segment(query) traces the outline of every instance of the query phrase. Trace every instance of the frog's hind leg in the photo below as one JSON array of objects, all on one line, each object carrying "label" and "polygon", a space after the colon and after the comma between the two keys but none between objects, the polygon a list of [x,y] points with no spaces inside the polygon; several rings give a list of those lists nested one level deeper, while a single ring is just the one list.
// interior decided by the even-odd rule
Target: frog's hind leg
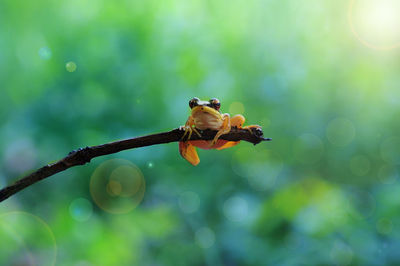
[{"label": "frog's hind leg", "polygon": [[221,128],[217,133],[211,143],[211,147],[215,145],[219,137],[224,134],[229,133],[231,129],[231,122],[230,115],[226,113],[222,115],[223,123]]},{"label": "frog's hind leg", "polygon": [[[243,115],[238,114],[238,115],[233,116],[230,120],[230,123],[231,127],[236,127],[240,129],[244,129],[248,130],[252,135],[253,133],[251,129],[255,127],[261,127],[257,125],[252,125],[243,127],[243,125],[245,121],[245,119]],[[217,148],[215,149],[220,150],[232,147],[240,143],[240,141],[229,141]]]},{"label": "frog's hind leg", "polygon": [[[230,126],[232,127],[236,127],[241,128],[244,123],[245,119],[242,115],[236,115],[231,118],[230,119]],[[220,150],[232,147],[240,143],[240,141],[228,141],[223,145],[215,149]]]},{"label": "frog's hind leg", "polygon": [[239,115],[236,115],[232,117],[230,123],[231,121],[231,126],[234,127],[242,128],[243,125],[245,121],[245,119],[243,115],[237,114]]},{"label": "frog's hind leg", "polygon": [[236,127],[240,129],[244,129],[248,130],[252,135],[253,133],[252,128],[261,128],[261,126],[257,125],[251,125],[242,127],[245,121],[245,117],[239,114],[234,116],[231,119],[231,125],[232,127]]},{"label": "frog's hind leg", "polygon": [[187,142],[179,142],[179,151],[182,157],[184,158],[190,163],[195,166],[198,164],[199,164],[200,160],[197,153],[195,146],[191,145],[190,143],[186,141]]}]

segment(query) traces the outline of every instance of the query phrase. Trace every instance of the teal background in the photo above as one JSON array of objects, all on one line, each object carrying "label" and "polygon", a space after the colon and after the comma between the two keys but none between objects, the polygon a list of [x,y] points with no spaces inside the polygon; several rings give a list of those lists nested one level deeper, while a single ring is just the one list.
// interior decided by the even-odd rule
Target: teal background
[{"label": "teal background", "polygon": [[[334,265],[400,265],[400,187],[398,177],[400,160],[399,115],[399,48],[384,50],[368,47],[353,34],[348,21],[349,0],[329,1],[217,0],[115,1],[95,0],[47,1],[0,0],[0,186],[10,184],[30,171],[61,158],[74,149],[169,130],[184,124],[189,114],[188,101],[195,96],[205,100],[215,97],[220,99],[222,112],[245,115],[247,124],[259,124],[273,141],[255,146],[245,142],[224,151],[199,150],[200,164],[195,168],[180,157],[177,143],[140,148],[94,159],[90,164],[72,168],[33,185],[0,204],[0,265]],[[108,209],[94,200],[93,193],[110,193],[89,186],[97,168],[111,159],[126,159],[137,167],[122,173],[123,177],[141,180],[141,172],[146,183],[143,197],[118,199],[119,189],[136,192],[137,181],[112,191],[105,201],[113,202]],[[124,213],[113,213],[121,207]]]}]

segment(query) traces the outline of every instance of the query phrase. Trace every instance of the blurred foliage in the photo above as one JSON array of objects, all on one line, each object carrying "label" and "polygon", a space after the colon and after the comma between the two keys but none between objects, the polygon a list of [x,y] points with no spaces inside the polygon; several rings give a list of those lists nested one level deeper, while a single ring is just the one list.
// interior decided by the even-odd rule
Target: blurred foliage
[{"label": "blurred foliage", "polygon": [[[32,186],[0,204],[0,265],[53,265],[66,265],[400,265],[400,195],[399,190],[400,138],[399,47],[384,50],[369,45],[354,34],[349,25],[349,1],[240,0],[192,1],[175,0],[117,1],[92,0],[48,1],[21,1],[1,0],[0,5],[0,186],[10,184],[31,170],[61,158],[75,148],[168,130],[183,125],[189,115],[188,100],[195,96],[205,99],[216,97],[222,101],[222,112],[243,113],[249,124],[260,124],[272,142],[253,146],[247,142],[223,151],[199,151],[201,163],[195,168],[180,157],[177,143],[145,147],[95,159],[89,165],[73,168]],[[130,173],[135,179],[142,174],[146,183],[144,198],[136,208],[126,213],[115,214],[96,204],[90,184],[94,171],[111,159],[127,159],[141,170]],[[113,197],[130,197],[139,182],[117,182],[121,178],[129,178],[129,168],[107,169],[115,179],[102,189],[113,207]]]}]

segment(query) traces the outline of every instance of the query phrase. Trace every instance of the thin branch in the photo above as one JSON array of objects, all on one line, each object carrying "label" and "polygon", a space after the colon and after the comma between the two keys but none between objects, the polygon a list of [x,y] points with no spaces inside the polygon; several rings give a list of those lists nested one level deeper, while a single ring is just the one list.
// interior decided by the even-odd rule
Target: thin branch
[{"label": "thin branch", "polygon": [[[93,158],[105,155],[116,153],[124,150],[153,145],[180,141],[184,133],[185,132],[179,129],[174,129],[174,130],[166,132],[150,135],[113,142],[96,146],[81,148],[71,152],[64,158],[52,164],[49,164],[39,169],[17,181],[15,183],[0,190],[0,202],[1,202],[27,187],[43,179],[65,170],[71,167],[79,165],[83,165],[90,162]],[[269,141],[269,138],[263,138],[263,131],[259,128],[252,128],[251,131],[243,129],[232,128],[232,130],[227,134],[220,136],[221,139],[232,141],[236,141],[243,140],[254,144],[255,145],[263,141]],[[213,139],[217,131],[209,130],[201,131],[202,137],[198,137],[195,133],[191,136],[191,140],[209,140]]]}]

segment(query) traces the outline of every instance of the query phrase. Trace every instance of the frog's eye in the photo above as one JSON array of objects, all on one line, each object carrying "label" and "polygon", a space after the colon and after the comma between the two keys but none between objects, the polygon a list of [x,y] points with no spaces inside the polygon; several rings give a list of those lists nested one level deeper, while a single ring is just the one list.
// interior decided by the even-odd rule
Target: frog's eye
[{"label": "frog's eye", "polygon": [[189,102],[189,106],[191,109],[195,106],[197,106],[199,101],[200,101],[200,99],[196,97],[192,98]]},{"label": "frog's eye", "polygon": [[213,99],[209,99],[211,100],[209,101],[211,105],[214,109],[219,110],[220,108],[220,101],[218,99],[214,98],[211,98]]}]

